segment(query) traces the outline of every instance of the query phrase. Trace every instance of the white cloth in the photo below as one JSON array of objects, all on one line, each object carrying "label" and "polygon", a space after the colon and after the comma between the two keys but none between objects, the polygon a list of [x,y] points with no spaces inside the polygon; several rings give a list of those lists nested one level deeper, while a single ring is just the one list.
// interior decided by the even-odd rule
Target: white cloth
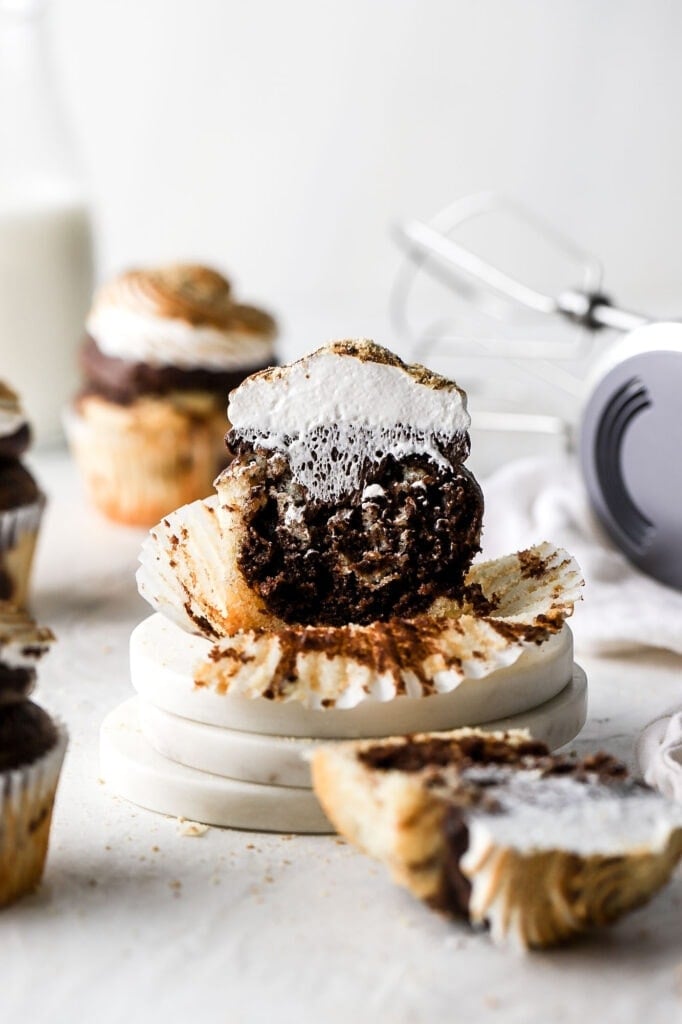
[{"label": "white cloth", "polygon": [[580,563],[586,582],[584,601],[578,605],[571,623],[578,651],[594,654],[608,654],[644,647],[660,647],[682,654],[682,594],[651,579],[633,567],[608,539],[592,514],[578,467],[573,458],[527,459],[510,463],[482,483],[486,502],[483,537],[483,557],[492,557],[546,540],[566,548]]},{"label": "white cloth", "polygon": [[654,721],[642,732],[637,745],[637,755],[641,771],[646,782],[659,790],[664,795],[675,800],[682,802],[682,711],[671,716]]}]

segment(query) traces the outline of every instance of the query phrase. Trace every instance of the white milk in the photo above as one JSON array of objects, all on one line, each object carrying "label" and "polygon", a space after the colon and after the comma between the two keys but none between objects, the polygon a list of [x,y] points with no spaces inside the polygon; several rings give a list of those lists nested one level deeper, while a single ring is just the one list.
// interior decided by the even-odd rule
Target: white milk
[{"label": "white milk", "polygon": [[0,377],[19,392],[39,443],[55,442],[61,435],[61,410],[78,386],[77,352],[83,336],[84,321],[91,298],[93,279],[92,239],[89,214],[84,203],[69,197],[51,196],[17,200],[0,208]]}]

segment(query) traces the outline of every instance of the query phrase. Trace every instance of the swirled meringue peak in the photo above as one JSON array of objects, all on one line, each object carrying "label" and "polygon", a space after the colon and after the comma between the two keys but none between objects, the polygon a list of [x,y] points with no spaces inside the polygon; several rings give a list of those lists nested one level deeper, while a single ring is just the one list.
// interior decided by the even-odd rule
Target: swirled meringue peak
[{"label": "swirled meringue peak", "polygon": [[276,325],[271,316],[257,308],[236,303],[228,280],[215,270],[196,264],[173,264],[161,268],[127,271],[106,284],[97,292],[86,325],[87,331],[103,354],[109,357],[156,366],[173,366],[184,369],[201,368],[218,371],[241,367],[260,367],[272,357]]}]

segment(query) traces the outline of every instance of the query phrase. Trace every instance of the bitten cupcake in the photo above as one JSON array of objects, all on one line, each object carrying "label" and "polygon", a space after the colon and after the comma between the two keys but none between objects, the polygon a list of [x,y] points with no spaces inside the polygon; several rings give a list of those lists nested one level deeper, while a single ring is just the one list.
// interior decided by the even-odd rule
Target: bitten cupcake
[{"label": "bitten cupcake", "polygon": [[30,429],[17,396],[8,386],[0,381],[0,601],[10,601],[22,608],[27,602],[32,563],[45,500],[34,478],[20,460],[30,444]]},{"label": "bitten cupcake", "polygon": [[50,630],[39,627],[23,612],[8,604],[0,603],[0,791],[0,908],[35,888],[41,880],[47,852],[54,799],[67,742],[66,731],[42,709],[28,699],[36,679],[36,663],[47,650],[53,638]]},{"label": "bitten cupcake", "polygon": [[179,264],[152,270],[132,270],[116,278],[97,293],[86,325],[87,334],[80,358],[85,386],[67,415],[67,433],[93,502],[107,517],[122,523],[148,526],[178,506],[210,494],[213,480],[225,463],[226,406],[229,392],[251,373],[272,364],[276,325],[269,313],[234,301],[229,282],[220,274],[204,266]]}]

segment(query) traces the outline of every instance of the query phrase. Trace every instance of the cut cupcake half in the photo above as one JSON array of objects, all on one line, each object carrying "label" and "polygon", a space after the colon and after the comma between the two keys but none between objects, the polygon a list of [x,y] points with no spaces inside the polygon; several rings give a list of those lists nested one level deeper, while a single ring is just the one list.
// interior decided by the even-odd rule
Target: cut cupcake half
[{"label": "cut cupcake half", "polygon": [[523,732],[489,734],[475,729],[382,740],[325,745],[313,752],[312,767],[314,789],[328,817],[343,836],[388,867],[394,880],[434,907],[488,928],[495,942],[511,941],[526,949],[558,944],[592,927],[608,924],[652,897],[668,881],[682,854],[682,809],[628,776],[624,766],[603,753],[579,760],[553,754]]}]

